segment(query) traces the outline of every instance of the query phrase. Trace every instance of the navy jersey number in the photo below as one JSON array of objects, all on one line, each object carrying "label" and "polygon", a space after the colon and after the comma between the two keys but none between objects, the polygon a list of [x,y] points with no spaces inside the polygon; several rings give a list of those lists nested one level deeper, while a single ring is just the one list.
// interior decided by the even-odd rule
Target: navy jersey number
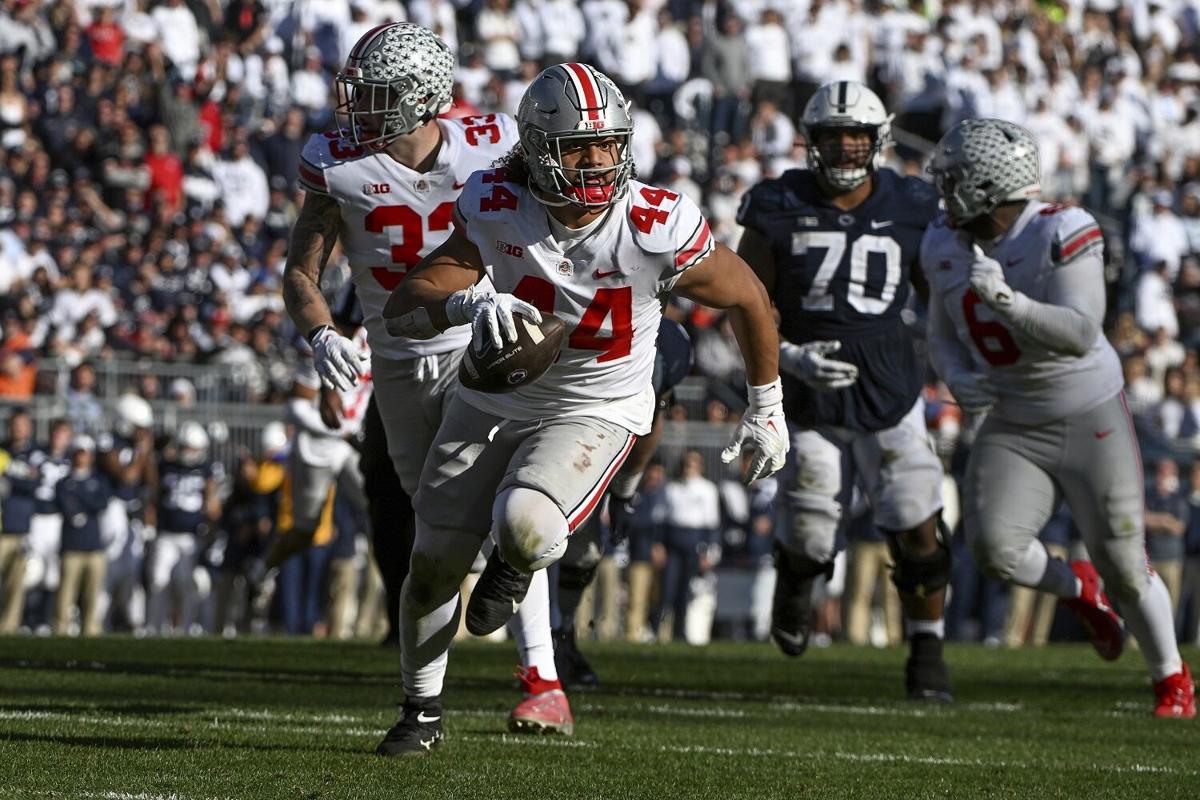
[{"label": "navy jersey number", "polygon": [[[849,270],[846,301],[858,312],[868,315],[882,314],[892,305],[902,274],[902,253],[900,244],[890,237],[864,234],[858,237],[850,248]],[[846,232],[814,231],[795,233],[792,241],[794,255],[805,256],[811,247],[823,250],[820,264],[808,292],[802,299],[803,309],[810,311],[833,311],[834,299],[830,292],[830,286],[843,260],[847,243]],[[883,285],[875,292],[867,293],[869,257],[873,253],[882,255],[885,265]]]}]

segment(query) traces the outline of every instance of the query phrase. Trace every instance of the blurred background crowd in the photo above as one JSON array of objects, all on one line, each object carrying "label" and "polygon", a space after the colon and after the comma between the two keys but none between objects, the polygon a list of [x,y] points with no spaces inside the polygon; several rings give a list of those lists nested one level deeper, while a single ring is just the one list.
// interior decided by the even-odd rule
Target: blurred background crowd
[{"label": "blurred background crowd", "polygon": [[[255,476],[284,456],[278,429],[302,347],[283,309],[279,285],[290,228],[302,199],[295,168],[307,135],[333,126],[332,78],[353,41],[379,21],[407,19],[435,30],[458,55],[455,114],[514,110],[527,82],[547,63],[584,59],[610,75],[636,103],[635,158],[642,179],[688,194],[704,207],[719,238],[735,247],[740,231],[734,219],[742,194],[757,181],[806,164],[798,116],[819,84],[840,78],[867,82],[895,114],[892,168],[916,175],[941,132],[964,117],[989,116],[1020,122],[1039,140],[1045,198],[1086,206],[1103,224],[1109,262],[1109,334],[1125,364],[1127,391],[1146,455],[1149,552],[1181,607],[1181,636],[1196,639],[1200,597],[1200,470],[1192,469],[1200,432],[1200,0],[349,0],[0,0],[0,417],[29,428],[30,443],[61,468],[38,472],[39,514],[93,514],[58,502],[55,484],[81,459],[102,479],[119,396],[130,391],[152,403],[154,419],[147,446],[164,464],[175,458],[180,424],[199,421],[210,442],[205,458],[221,465],[192,581],[196,608],[167,615],[167,628],[215,631],[249,629],[254,613],[237,572],[242,542],[272,536],[269,495]],[[741,401],[742,366],[726,320],[712,309],[675,305],[669,310],[694,336],[696,372],[679,387],[660,461],[648,474],[634,537],[607,560],[597,590],[596,635],[648,640],[658,635],[762,637],[771,593],[770,536],[779,510],[773,481],[742,489],[714,456]],[[361,514],[342,507],[293,591],[281,591],[257,624],[298,633],[377,635],[380,611]],[[883,644],[900,639],[895,596],[886,580],[887,550],[865,507],[847,531],[849,557],[827,588],[820,624],[824,636]],[[1053,605],[985,582],[959,545],[949,636],[1015,645],[1054,636]],[[944,491],[951,523],[973,426],[932,376],[926,394],[930,430],[951,474]],[[20,609],[3,611],[4,629],[50,630],[62,548],[23,572]],[[27,533],[8,514],[22,477],[7,475],[0,592],[11,602],[16,562],[34,564]],[[104,601],[117,561],[113,542],[87,540],[110,576],[96,582],[102,628],[144,628],[148,621]],[[711,529],[702,559],[669,552],[671,525]],[[1043,533],[1049,545],[1070,550],[1078,540],[1065,511]],[[337,252],[326,275],[331,293],[347,274]],[[162,591],[141,561],[134,582],[141,590]],[[81,627],[74,611],[62,625]]]}]

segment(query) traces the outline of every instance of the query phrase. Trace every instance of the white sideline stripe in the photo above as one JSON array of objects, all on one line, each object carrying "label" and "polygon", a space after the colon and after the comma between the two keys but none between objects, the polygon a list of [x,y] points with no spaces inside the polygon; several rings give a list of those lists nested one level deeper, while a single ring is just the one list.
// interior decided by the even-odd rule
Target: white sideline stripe
[{"label": "white sideline stripe", "polygon": [[[939,766],[961,766],[994,768],[1053,769],[1076,769],[1081,765],[1037,762],[986,761],[981,759],[964,759],[952,757],[911,756],[906,754],[829,752],[804,752],[763,748],[734,748],[693,745],[650,745],[642,747],[618,743],[536,737],[519,737],[503,733],[498,740],[505,744],[551,747],[641,751],[680,754],[722,755],[735,757],[832,758],[849,762],[870,763],[900,763]],[[1200,775],[1200,770],[1181,770],[1170,767],[1140,764],[1124,765],[1106,765],[1092,764],[1091,769],[1104,772],[1173,774],[1193,776]],[[477,734],[464,734],[453,737],[457,740],[484,742],[495,742],[497,737]]]}]

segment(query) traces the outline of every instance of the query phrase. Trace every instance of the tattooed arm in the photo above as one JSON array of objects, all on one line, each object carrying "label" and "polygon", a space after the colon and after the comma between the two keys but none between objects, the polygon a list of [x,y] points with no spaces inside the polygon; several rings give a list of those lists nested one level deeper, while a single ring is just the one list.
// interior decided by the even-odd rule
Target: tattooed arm
[{"label": "tattooed arm", "polygon": [[309,191],[292,232],[283,278],[283,295],[286,307],[293,322],[301,335],[306,335],[320,325],[332,325],[331,312],[319,288],[320,276],[336,243],[341,222],[340,207],[332,197]]}]

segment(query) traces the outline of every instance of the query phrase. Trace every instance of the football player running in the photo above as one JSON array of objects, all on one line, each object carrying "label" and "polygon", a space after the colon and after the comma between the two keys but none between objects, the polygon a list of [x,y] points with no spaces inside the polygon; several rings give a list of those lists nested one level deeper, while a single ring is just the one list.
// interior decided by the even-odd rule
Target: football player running
[{"label": "football player running", "polygon": [[[498,113],[452,120],[436,117],[450,107],[454,59],[446,44],[427,29],[407,23],[392,23],[373,28],[361,37],[336,79],[344,128],[312,136],[303,151],[298,175],[307,195],[292,234],[283,281],[284,298],[293,322],[312,344],[315,370],[328,388],[345,391],[365,375],[366,363],[357,344],[337,332],[318,282],[331,252],[339,240],[350,264],[370,342],[372,376],[390,457],[405,493],[415,495],[422,465],[453,390],[458,360],[472,333],[465,324],[423,341],[388,332],[380,315],[391,291],[401,284],[409,270],[449,236],[455,201],[467,177],[507,152],[517,137],[512,119]],[[512,713],[543,729],[568,731],[572,722],[569,706],[557,685],[550,630],[548,588],[543,577],[519,613],[516,634],[523,665],[543,677],[547,697],[537,702],[535,692]],[[390,548],[397,563],[380,565],[385,575],[403,572],[409,562],[408,548]],[[411,536],[412,520],[394,519],[382,535]],[[365,447],[376,446],[371,436]]]},{"label": "football player running", "polygon": [[[783,465],[787,447],[777,366],[778,341],[768,297],[751,270],[728,249],[716,243],[698,209],[687,197],[632,180],[630,109],[613,81],[586,64],[568,63],[548,67],[529,86],[518,109],[519,144],[501,169],[474,173],[458,201],[454,233],[394,293],[385,312],[394,331],[418,338],[432,337],[451,326],[471,322],[480,341],[516,341],[516,315],[537,322],[550,311],[565,322],[568,335],[557,360],[539,380],[507,394],[486,394],[461,388],[453,398],[424,467],[416,498],[417,538],[401,602],[402,668],[406,698],[403,717],[380,746],[395,753],[423,753],[441,739],[441,696],[449,646],[458,623],[457,588],[480,546],[480,530],[489,525],[497,546],[467,606],[467,626],[480,634],[502,626],[530,580],[563,555],[570,534],[589,518],[638,437],[649,433],[654,412],[652,372],[663,297],[671,291],[712,307],[728,308],[747,368],[749,407],[723,457],[731,462],[746,444],[754,455],[746,479],[772,474]],[[482,293],[477,286],[487,277],[497,293]]]},{"label": "football player running", "polygon": [[777,577],[770,635],[787,656],[800,656],[808,646],[814,579],[832,574],[838,535],[854,483],[854,472],[870,498],[878,527],[886,534],[895,567],[891,576],[900,593],[911,648],[905,671],[906,693],[915,700],[952,700],[942,652],[944,599],[952,561],[940,527],[942,467],[929,444],[921,399],[922,371],[911,335],[900,314],[908,299],[922,234],[936,212],[936,195],[928,183],[875,166],[881,150],[889,143],[890,117],[879,98],[862,83],[839,81],[823,85],[805,107],[801,126],[807,141],[808,170],[792,170],[755,186],[744,198],[738,221],[746,228],[738,251],[762,278],[780,315],[782,340],[780,359],[793,455],[784,479],[788,524],[776,526]]},{"label": "football player running", "polygon": [[[921,262],[930,285],[929,344],[933,364],[961,405],[971,411],[989,410],[972,447],[964,490],[964,529],[977,563],[987,575],[1055,594],[1076,613],[1101,657],[1112,660],[1122,653],[1123,630],[1099,583],[1118,601],[1129,630],[1136,636],[1154,682],[1157,717],[1195,717],[1194,686],[1177,646],[1168,590],[1146,560],[1143,521],[1143,476],[1139,447],[1123,395],[1123,378],[1118,356],[1100,330],[1106,306],[1102,233],[1085,210],[1040,202],[1038,146],[1026,130],[1006,121],[983,119],[962,121],[937,144],[928,169],[945,204],[945,219],[930,227],[922,243]],[[1050,556],[1037,537],[1062,497],[1067,501],[1093,561],[1066,562]]]}]

